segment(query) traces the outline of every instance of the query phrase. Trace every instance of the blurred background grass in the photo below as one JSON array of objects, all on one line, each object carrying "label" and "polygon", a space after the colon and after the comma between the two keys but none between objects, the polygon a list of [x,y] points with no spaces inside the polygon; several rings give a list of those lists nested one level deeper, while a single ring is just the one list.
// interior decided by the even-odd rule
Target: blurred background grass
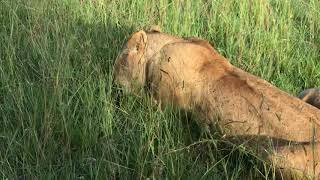
[{"label": "blurred background grass", "polygon": [[157,1],[139,0],[81,0],[28,0],[0,0],[0,176],[4,179],[144,179],[148,178],[189,179],[274,179],[274,171],[241,146],[236,146],[227,150],[218,146],[220,142],[219,138],[208,138],[201,134],[198,125],[184,113],[168,109],[163,112],[152,106],[148,98],[126,95],[116,103],[115,99],[116,93],[112,84],[112,66],[123,44],[132,32],[153,24],[161,25],[163,31],[181,36],[197,36],[208,40],[235,65],[269,81],[281,89],[294,95],[304,88],[320,86],[320,1],[316,0],[243,0],[203,0],[199,1],[183,0],[161,0]]}]

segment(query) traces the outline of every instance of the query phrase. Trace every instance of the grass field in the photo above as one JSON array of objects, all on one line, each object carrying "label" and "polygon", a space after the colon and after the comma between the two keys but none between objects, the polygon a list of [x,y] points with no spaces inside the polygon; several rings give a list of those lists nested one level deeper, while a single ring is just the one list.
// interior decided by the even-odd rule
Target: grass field
[{"label": "grass field", "polygon": [[197,36],[208,40],[235,65],[269,81],[281,89],[295,95],[304,88],[320,86],[320,0],[212,0],[193,1],[189,0],[161,0],[157,1],[139,0],[91,0],[10,0],[0,0],[0,179],[144,179],[148,178],[165,179],[257,179],[274,179],[273,170],[241,146],[236,146],[229,150],[219,147],[219,138],[208,138],[200,133],[200,129],[194,121],[183,113],[169,109],[162,112],[152,105],[147,97],[124,96],[116,103],[116,92],[112,82],[112,70],[113,64],[123,44],[132,32],[153,24],[159,24],[163,31],[181,36]]}]

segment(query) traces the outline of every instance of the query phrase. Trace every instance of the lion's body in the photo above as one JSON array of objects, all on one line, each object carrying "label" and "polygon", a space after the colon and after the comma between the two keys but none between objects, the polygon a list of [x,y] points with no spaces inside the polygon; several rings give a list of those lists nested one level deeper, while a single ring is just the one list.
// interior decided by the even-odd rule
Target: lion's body
[{"label": "lion's body", "polygon": [[[115,72],[115,78],[118,83],[132,91],[131,87],[121,81],[124,79],[130,83],[135,83],[135,86],[145,87],[155,100],[163,106],[171,104],[175,106],[198,114],[201,118],[201,123],[207,125],[213,124],[219,127],[222,133],[223,137],[266,137],[270,140],[271,139],[283,140],[287,142],[292,141],[296,143],[307,143],[309,148],[312,137],[317,141],[320,137],[320,130],[314,132],[314,129],[320,129],[320,111],[314,107],[280,90],[269,83],[238,68],[233,66],[223,57],[216,52],[206,41],[198,39],[192,40],[185,40],[174,37],[167,41],[160,38],[156,40],[151,36],[142,32],[137,32],[141,34],[133,35],[129,40],[127,46],[129,50],[132,45],[130,45],[132,39],[136,47],[143,47],[146,49],[140,49],[143,53],[133,51],[138,58],[131,58],[130,52],[124,56],[120,56],[116,63],[115,67],[122,61],[128,61],[137,66],[133,67],[128,67],[130,71],[126,73]],[[307,164],[306,159],[311,158],[312,153],[307,151],[304,155],[300,153],[299,157],[305,160],[303,163]],[[286,155],[287,151],[283,150],[278,152]],[[302,165],[295,165],[295,164],[289,166],[298,168]],[[271,155],[272,159],[277,159],[278,156]],[[315,169],[320,172],[320,165]],[[309,174],[312,169],[307,169]],[[136,35],[141,38],[135,38]],[[314,152],[318,155],[318,151]]]},{"label": "lion's body", "polygon": [[[190,43],[174,43],[165,46],[159,53],[154,55],[150,60],[146,68],[148,68],[147,81],[150,85],[150,90],[156,100],[164,104],[174,104],[178,107],[195,112],[200,113],[206,123],[211,123],[215,122],[216,115],[221,116],[222,121],[218,124],[226,131],[225,135],[260,135],[299,142],[309,142],[312,135],[312,121],[315,127],[319,127],[320,123],[320,111],[276,88],[269,83],[255,76],[249,74],[233,66],[223,57],[201,46]],[[319,131],[315,136],[320,137]]]}]

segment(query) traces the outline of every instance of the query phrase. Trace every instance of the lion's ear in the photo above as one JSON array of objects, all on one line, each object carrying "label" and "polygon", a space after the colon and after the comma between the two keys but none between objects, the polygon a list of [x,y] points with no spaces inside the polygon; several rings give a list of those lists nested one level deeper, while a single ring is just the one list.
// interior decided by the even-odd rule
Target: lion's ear
[{"label": "lion's ear", "polygon": [[145,32],[146,31],[141,30],[133,34],[131,38],[128,43],[129,48],[131,51],[140,52],[144,51],[146,46],[147,40],[147,36]]}]

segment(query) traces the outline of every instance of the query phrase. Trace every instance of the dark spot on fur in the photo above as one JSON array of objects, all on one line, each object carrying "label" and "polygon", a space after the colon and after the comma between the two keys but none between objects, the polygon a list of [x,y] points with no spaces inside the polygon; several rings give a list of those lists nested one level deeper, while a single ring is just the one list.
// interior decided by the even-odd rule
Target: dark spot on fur
[{"label": "dark spot on fur", "polygon": [[169,73],[162,69],[160,69],[160,71],[168,75],[169,75]]}]

